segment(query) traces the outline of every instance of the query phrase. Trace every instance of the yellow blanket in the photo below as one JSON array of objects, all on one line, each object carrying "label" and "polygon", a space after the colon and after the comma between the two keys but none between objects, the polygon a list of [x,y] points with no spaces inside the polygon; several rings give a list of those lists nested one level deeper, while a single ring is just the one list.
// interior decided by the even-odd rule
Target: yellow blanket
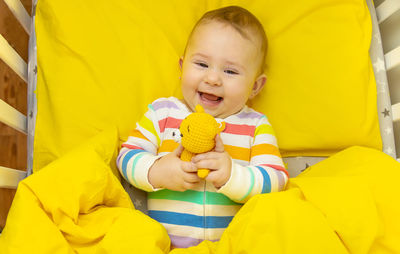
[{"label": "yellow blanket", "polygon": [[[198,246],[186,249],[174,249],[170,253],[364,253],[400,253],[400,209],[398,181],[400,177],[400,164],[381,152],[369,148],[353,147],[339,153],[324,161],[309,168],[298,177],[291,179],[287,191],[271,194],[259,195],[253,198],[241,209],[218,242],[205,241]],[[135,209],[127,195],[110,169],[114,162],[117,146],[117,134],[114,130],[103,133],[24,180],[20,184],[4,230],[0,238],[0,253],[168,253],[170,242],[164,228],[158,223]]]}]

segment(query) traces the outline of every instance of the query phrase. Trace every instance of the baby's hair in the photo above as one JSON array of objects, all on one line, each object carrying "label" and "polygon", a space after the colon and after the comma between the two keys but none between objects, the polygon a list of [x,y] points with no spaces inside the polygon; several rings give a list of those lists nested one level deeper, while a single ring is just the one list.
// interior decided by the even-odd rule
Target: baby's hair
[{"label": "baby's hair", "polygon": [[261,47],[261,72],[263,72],[265,68],[265,61],[267,52],[268,44],[267,36],[263,27],[259,20],[250,12],[242,7],[236,6],[229,6],[206,12],[197,22],[193,28],[188,41],[189,41],[192,35],[195,30],[199,25],[204,24],[211,21],[216,21],[224,23],[229,25],[239,32],[243,38],[251,40],[251,36],[255,36],[259,40]]}]

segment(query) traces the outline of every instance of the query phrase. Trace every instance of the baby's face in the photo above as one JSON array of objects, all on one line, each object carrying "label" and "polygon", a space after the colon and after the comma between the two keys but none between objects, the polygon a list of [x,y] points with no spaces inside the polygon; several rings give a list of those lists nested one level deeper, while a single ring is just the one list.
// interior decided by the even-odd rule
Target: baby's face
[{"label": "baby's face", "polygon": [[260,62],[259,45],[254,39],[250,40],[243,37],[233,27],[216,21],[213,21],[208,23],[198,26],[194,32],[187,48],[182,64],[182,73],[181,82],[182,92],[186,103],[193,111],[198,103],[202,105],[206,112],[218,118],[225,118],[230,115],[234,114],[241,110],[249,98],[254,97],[258,91],[254,91],[253,87],[256,81],[261,77],[263,78],[262,86],[265,81],[265,75],[259,75]]}]

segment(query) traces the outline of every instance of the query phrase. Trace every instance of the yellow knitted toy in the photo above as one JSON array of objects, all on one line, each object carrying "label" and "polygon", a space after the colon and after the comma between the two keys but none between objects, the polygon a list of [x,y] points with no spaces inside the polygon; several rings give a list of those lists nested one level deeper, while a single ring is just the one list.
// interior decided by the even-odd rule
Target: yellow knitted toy
[{"label": "yellow knitted toy", "polygon": [[[179,129],[181,134],[181,143],[184,149],[181,155],[181,160],[186,161],[191,161],[192,157],[199,153],[203,153],[211,151],[215,146],[215,136],[219,133],[225,129],[225,121],[220,124],[209,114],[205,113],[204,109],[200,105],[196,105],[195,111],[182,121]],[[198,169],[197,173],[200,178],[204,178],[208,175],[209,171],[208,169]]]}]

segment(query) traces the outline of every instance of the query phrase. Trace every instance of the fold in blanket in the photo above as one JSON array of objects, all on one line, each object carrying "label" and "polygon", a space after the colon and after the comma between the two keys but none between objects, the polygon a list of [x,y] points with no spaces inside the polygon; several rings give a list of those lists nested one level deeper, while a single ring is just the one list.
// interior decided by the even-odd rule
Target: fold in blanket
[{"label": "fold in blanket", "polygon": [[52,253],[164,253],[169,251],[169,240],[165,229],[157,222],[134,208],[128,196],[108,165],[114,164],[118,141],[117,130],[104,132],[73,151],[57,160],[20,182],[4,229],[0,239],[0,253]]},{"label": "fold in blanket", "polygon": [[329,253],[335,254],[346,253],[400,253],[400,190],[397,185],[400,178],[400,164],[389,156],[379,151],[367,148],[357,147],[351,147],[309,168],[298,177],[290,179],[287,191],[277,193],[258,195],[247,202],[239,212],[226,230],[218,243],[203,242],[198,246],[185,250],[172,250],[173,254],[184,253]]},{"label": "fold in blanket", "polygon": [[[174,249],[170,253],[357,253],[400,253],[400,204],[399,200],[400,192],[397,183],[400,178],[400,164],[383,153],[369,148],[353,147],[337,154],[326,160],[311,167],[299,176],[291,179],[286,191],[255,196],[244,205],[224,233],[219,242],[204,241],[197,246],[186,249]],[[0,238],[0,253],[169,253],[169,240],[164,228],[158,223],[133,208],[128,196],[112,173],[108,165],[112,153],[104,149],[94,149],[99,143],[81,148],[60,159],[21,182],[11,209],[6,226]],[[104,135],[99,139],[101,145],[109,144],[111,139]]]}]

